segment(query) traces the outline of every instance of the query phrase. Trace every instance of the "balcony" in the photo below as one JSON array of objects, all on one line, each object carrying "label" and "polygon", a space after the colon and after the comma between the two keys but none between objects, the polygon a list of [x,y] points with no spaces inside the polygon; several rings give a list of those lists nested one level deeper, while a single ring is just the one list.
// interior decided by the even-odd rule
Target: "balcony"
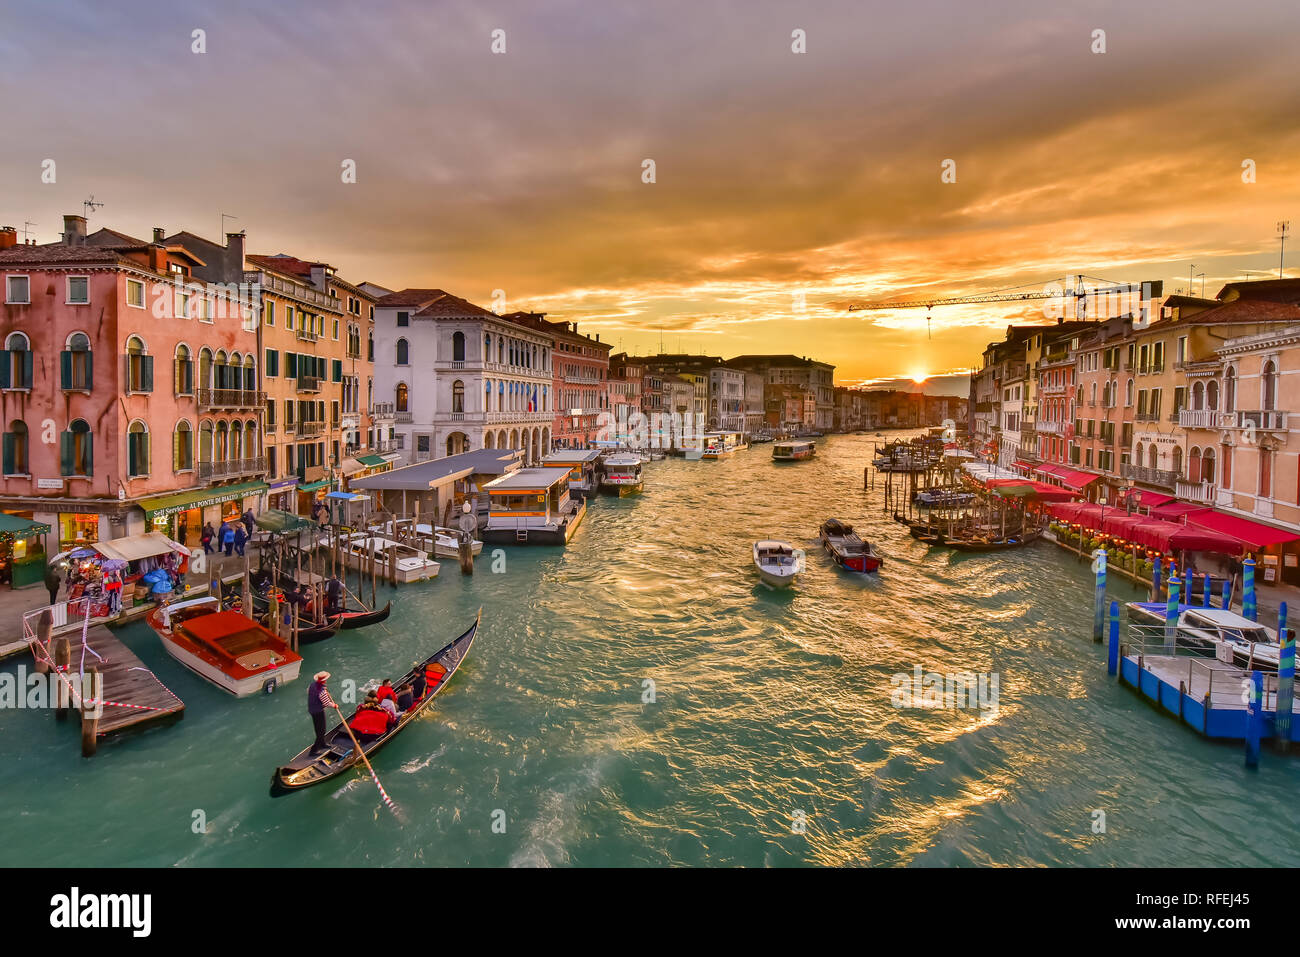
[{"label": "balcony", "polygon": [[487,413],[485,417],[486,422],[490,424],[506,423],[545,422],[555,419],[556,413],[549,411],[507,411]]},{"label": "balcony", "polygon": [[1194,428],[1215,429],[1219,428],[1219,419],[1221,414],[1217,410],[1197,409],[1182,409],[1178,414],[1178,422],[1181,428]]},{"label": "balcony", "polygon": [[1140,422],[1160,422],[1160,413],[1157,411],[1139,411],[1134,417],[1135,421]]},{"label": "balcony", "polygon": [[300,326],[295,331],[295,337],[301,341],[313,343],[319,341],[320,337],[313,331],[307,329]]},{"label": "balcony", "polygon": [[1225,412],[1220,414],[1220,427],[1231,429],[1248,429],[1270,431],[1284,431],[1287,427],[1287,412],[1279,410],[1256,410]]},{"label": "balcony", "polygon": [[316,393],[320,392],[322,380],[319,376],[301,375],[297,376],[297,391],[302,392]]},{"label": "balcony", "polygon": [[1194,483],[1187,481],[1179,480],[1176,484],[1176,494],[1178,498],[1190,501],[1211,505],[1215,504],[1217,493],[1217,486],[1211,482],[1203,481]]},{"label": "balcony", "polygon": [[1120,473],[1124,479],[1172,491],[1179,482],[1180,473],[1174,471],[1157,469],[1134,465],[1121,464]]},{"label": "balcony", "polygon": [[219,462],[203,462],[197,463],[197,473],[200,481],[206,481],[252,475],[265,473],[267,467],[264,455],[250,458],[235,459]]},{"label": "balcony", "polygon": [[198,389],[196,395],[198,411],[202,412],[223,410],[240,411],[259,411],[265,406],[266,398],[265,392],[237,389]]},{"label": "balcony", "polygon": [[1065,424],[1060,422],[1044,421],[1039,420],[1035,427],[1036,431],[1041,434],[1060,435],[1065,435]]},{"label": "balcony", "polygon": [[394,421],[397,423],[412,423],[413,421],[412,413],[408,411],[399,411],[394,414]]},{"label": "balcony", "polygon": [[296,426],[296,434],[300,437],[313,437],[325,433],[326,426],[323,421],[299,421]]},{"label": "balcony", "polygon": [[369,410],[369,414],[372,419],[392,418],[395,414],[395,403],[378,403],[370,406]]}]

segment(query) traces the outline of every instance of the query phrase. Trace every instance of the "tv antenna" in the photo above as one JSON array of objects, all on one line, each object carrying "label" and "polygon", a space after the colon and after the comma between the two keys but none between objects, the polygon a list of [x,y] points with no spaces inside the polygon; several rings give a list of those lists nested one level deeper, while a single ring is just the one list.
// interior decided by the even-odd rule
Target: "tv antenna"
[{"label": "tv antenna", "polygon": [[224,212],[220,214],[221,216],[221,223],[219,235],[219,238],[225,236],[225,220],[228,218],[238,220],[237,216],[230,214],[225,214]]},{"label": "tv antenna", "polygon": [[1283,264],[1284,258],[1285,240],[1289,230],[1290,221],[1277,221],[1277,230],[1280,241],[1279,268],[1279,279],[1283,278]]},{"label": "tv antenna", "polygon": [[83,201],[83,206],[85,210],[86,218],[89,219],[96,209],[101,208],[105,205],[103,202],[96,202],[92,193],[87,200]]},{"label": "tv antenna", "polygon": [[23,234],[24,244],[26,244],[28,240],[29,227],[36,225],[36,223],[29,221],[25,221],[23,225]]}]

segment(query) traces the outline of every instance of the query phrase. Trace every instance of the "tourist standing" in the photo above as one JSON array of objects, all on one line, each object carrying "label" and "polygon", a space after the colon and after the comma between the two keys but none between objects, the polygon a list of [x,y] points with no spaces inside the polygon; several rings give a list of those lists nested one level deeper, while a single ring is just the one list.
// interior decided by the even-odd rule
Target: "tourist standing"
[{"label": "tourist standing", "polygon": [[246,510],[241,519],[242,522],[245,527],[247,536],[250,540],[252,538],[256,521],[252,509],[250,508]]},{"label": "tourist standing", "polygon": [[245,552],[245,544],[249,536],[246,533],[244,523],[235,523],[233,534],[233,542],[235,553],[239,556],[244,556]]},{"label": "tourist standing", "polygon": [[200,540],[206,554],[211,554],[213,551],[212,542],[215,534],[210,522],[207,522],[203,527]]},{"label": "tourist standing", "polygon": [[229,523],[223,523],[221,530],[221,544],[225,555],[228,557],[232,555],[234,544],[235,534],[234,530]]},{"label": "tourist standing", "polygon": [[60,585],[60,578],[57,569],[54,565],[47,565],[44,581],[48,591],[51,605],[56,604]]}]

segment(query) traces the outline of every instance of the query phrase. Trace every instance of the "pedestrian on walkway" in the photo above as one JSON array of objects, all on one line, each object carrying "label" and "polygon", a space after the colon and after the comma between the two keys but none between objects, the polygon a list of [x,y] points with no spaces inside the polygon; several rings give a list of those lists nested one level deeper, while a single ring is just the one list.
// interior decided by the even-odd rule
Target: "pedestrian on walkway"
[{"label": "pedestrian on walkway", "polygon": [[204,524],[201,534],[201,543],[206,554],[211,554],[213,551],[212,542],[215,534],[210,522]]},{"label": "pedestrian on walkway", "polygon": [[251,508],[249,508],[244,513],[241,520],[246,530],[246,534],[249,539],[252,538],[256,522],[255,517]]},{"label": "pedestrian on walkway", "polygon": [[248,538],[245,527],[242,523],[236,523],[233,533],[233,543],[236,554],[242,557],[245,553],[245,544]]},{"label": "pedestrian on walkway", "polygon": [[56,566],[52,565],[48,565],[45,574],[45,584],[49,593],[50,600],[50,604],[53,605],[57,603],[57,598],[60,585],[60,578]]},{"label": "pedestrian on walkway", "polygon": [[233,551],[235,535],[234,530],[229,523],[223,523],[220,532],[220,540],[224,553],[227,557],[231,556]]}]

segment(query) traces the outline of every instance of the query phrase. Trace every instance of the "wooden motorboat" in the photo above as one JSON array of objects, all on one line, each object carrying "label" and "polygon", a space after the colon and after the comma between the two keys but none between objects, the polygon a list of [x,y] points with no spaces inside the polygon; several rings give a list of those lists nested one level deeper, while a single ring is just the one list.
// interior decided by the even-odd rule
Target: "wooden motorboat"
[{"label": "wooden motorboat", "polygon": [[801,549],[797,549],[787,542],[776,540],[760,540],[753,544],[753,561],[761,580],[771,587],[778,588],[792,586],[805,569],[805,552]]},{"label": "wooden motorboat", "polygon": [[874,549],[871,544],[863,540],[848,523],[835,519],[828,519],[819,527],[819,534],[825,550],[839,566],[849,571],[860,573],[870,573],[878,571],[883,559]]},{"label": "wooden motorboat", "polygon": [[162,605],[149,613],[146,620],[161,639],[165,650],[186,668],[236,697],[245,697],[261,692],[269,693],[299,676],[302,658],[262,625],[235,611],[222,609],[216,597],[206,597]]},{"label": "wooden motorboat", "polygon": [[[311,745],[304,749],[288,763],[277,768],[272,775],[270,793],[272,797],[281,796],[343,775],[360,761],[351,735],[341,723],[336,723],[325,735],[326,749],[314,753]],[[392,686],[399,688],[421,672],[433,676],[422,698],[400,715],[395,725],[381,735],[369,737],[358,736],[362,751],[368,759],[428,708],[432,701],[446,686],[469,652],[481,620],[481,608],[475,621],[468,630],[427,658],[418,662]],[[354,709],[348,720],[356,715]]]}]

